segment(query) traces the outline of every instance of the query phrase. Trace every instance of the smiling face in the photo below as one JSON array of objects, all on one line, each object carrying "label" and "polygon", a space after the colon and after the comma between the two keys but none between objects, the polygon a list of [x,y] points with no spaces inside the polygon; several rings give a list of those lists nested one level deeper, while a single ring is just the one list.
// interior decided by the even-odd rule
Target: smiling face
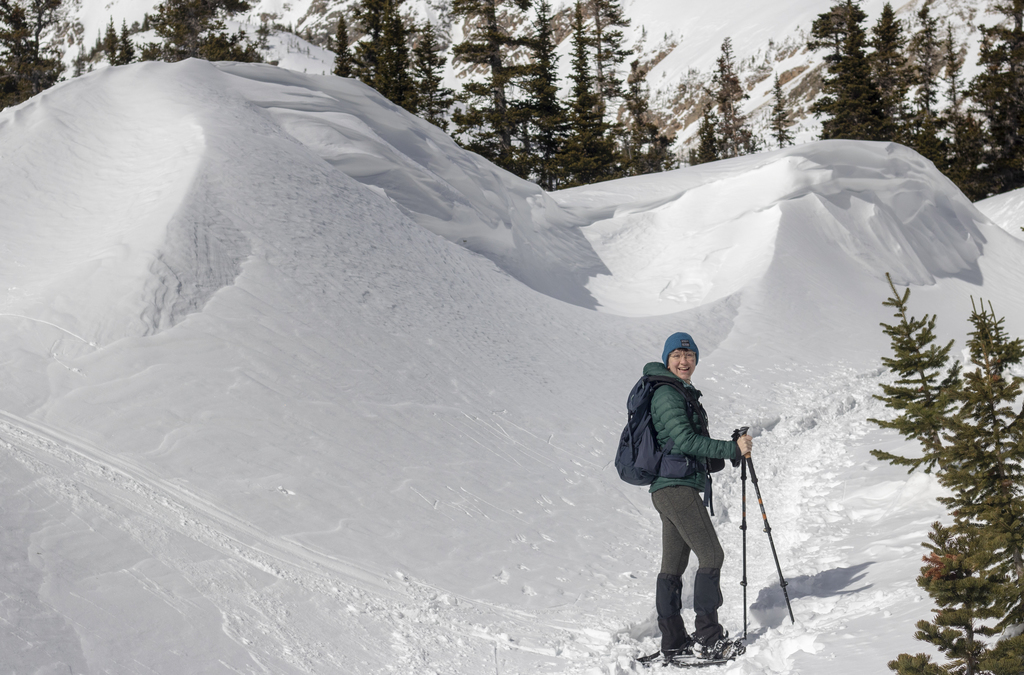
[{"label": "smiling face", "polygon": [[669,354],[667,365],[669,371],[681,379],[685,381],[689,382],[696,366],[696,353],[692,351],[683,349],[676,349]]}]

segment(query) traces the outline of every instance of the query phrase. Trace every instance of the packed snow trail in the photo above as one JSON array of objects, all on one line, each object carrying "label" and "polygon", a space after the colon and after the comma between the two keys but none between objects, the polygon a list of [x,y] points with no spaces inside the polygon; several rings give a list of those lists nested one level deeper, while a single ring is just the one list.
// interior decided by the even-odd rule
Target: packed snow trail
[{"label": "packed snow trail", "polygon": [[[823,143],[550,195],[464,151],[447,137],[358,83],[255,65],[188,62],[106,69],[60,85],[0,115],[0,184],[0,235],[0,407],[5,414],[1,524],[8,579],[2,666],[28,673],[50,667],[74,672],[583,673],[632,669],[631,657],[654,648],[652,593],[658,565],[660,525],[645,491],[620,482],[611,465],[628,390],[671,332],[688,329],[702,346],[697,374],[716,438],[748,423],[758,434],[754,460],[799,623],[788,626],[765,538],[751,526],[751,651],[732,668],[781,673],[862,667],[874,669],[913,645],[912,626],[928,606],[888,601],[911,598],[922,533],[939,512],[928,482],[874,462],[866,450],[899,444],[863,421],[884,413],[876,401],[887,270],[914,284],[914,312],[940,312],[940,339],[963,338],[971,295],[993,300],[1013,334],[1024,334],[1024,242],[993,225],[929,164],[907,148],[885,143]],[[720,532],[727,550],[725,623],[739,630],[738,473],[715,483]],[[867,627],[884,619],[890,629],[882,641]]]},{"label": "packed snow trail", "polygon": [[[755,462],[766,509],[797,623],[791,624],[752,485],[747,484],[749,634],[747,653],[714,672],[745,673],[814,673],[825,667],[836,673],[880,672],[897,653],[915,648],[911,639],[915,622],[928,614],[927,595],[914,583],[927,530],[941,512],[934,500],[941,490],[933,478],[877,462],[867,451],[875,447],[913,453],[890,435],[881,433],[867,418],[886,416],[882,404],[872,398],[884,376],[879,368],[865,372],[838,364],[830,373],[796,386],[781,386],[775,396],[761,404],[761,417],[754,422]],[[721,579],[726,602],[721,611],[722,622],[735,635],[742,635],[740,471],[727,468],[716,480],[714,521],[727,556]],[[613,630],[607,651],[564,671],[568,674],[646,672],[635,657],[658,650],[658,635],[652,606],[630,623]],[[646,538],[652,568],[647,572],[649,605],[661,546],[655,531]],[[692,564],[684,580],[684,608],[688,608],[694,570]],[[692,626],[692,611],[684,609],[684,619]]]}]

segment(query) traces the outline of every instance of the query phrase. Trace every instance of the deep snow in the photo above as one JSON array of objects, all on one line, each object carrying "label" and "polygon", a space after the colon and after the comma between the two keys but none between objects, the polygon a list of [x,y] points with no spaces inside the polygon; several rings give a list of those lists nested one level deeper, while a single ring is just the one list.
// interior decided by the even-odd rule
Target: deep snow
[{"label": "deep snow", "polygon": [[[686,328],[702,347],[697,382],[719,438],[748,423],[756,434],[755,462],[798,622],[790,626],[755,504],[749,503],[751,645],[745,659],[720,670],[733,673],[878,672],[900,651],[918,650],[911,632],[931,606],[913,582],[926,529],[940,514],[934,480],[880,464],[867,454],[874,447],[914,451],[865,420],[886,414],[873,395],[883,374],[885,273],[912,285],[914,313],[938,311],[940,336],[963,342],[971,296],[992,300],[1013,335],[1024,335],[1020,240],[990,222],[926,161],[898,144],[827,142],[548,195],[487,163],[356,82],[262,66],[190,62],[110,68],[61,85],[0,115],[0,282],[0,443],[0,548],[7,570],[0,584],[0,666],[9,672],[162,673],[622,673],[639,669],[631,658],[656,646],[652,604],[661,528],[645,491],[619,482],[611,463],[628,389],[669,333]],[[726,552],[724,621],[741,631],[739,478],[731,472],[716,483],[716,519]]]}]

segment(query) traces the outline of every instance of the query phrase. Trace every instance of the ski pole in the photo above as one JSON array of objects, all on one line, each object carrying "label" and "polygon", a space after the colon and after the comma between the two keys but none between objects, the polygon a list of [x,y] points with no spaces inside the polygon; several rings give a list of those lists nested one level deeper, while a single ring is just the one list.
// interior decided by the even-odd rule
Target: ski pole
[{"label": "ski pole", "polygon": [[[747,529],[746,514],[746,482],[747,478],[746,467],[746,461],[741,461],[742,509],[742,518],[740,528],[742,532],[742,579],[740,583],[743,589],[744,631],[743,636],[745,641],[747,638],[748,627],[747,610],[747,558],[746,533]],[[733,440],[735,441],[748,432],[749,427],[741,427],[733,432]]]},{"label": "ski pole", "polygon": [[758,484],[758,481],[751,457],[745,457],[745,464],[749,464],[750,478],[754,487],[764,522],[764,530],[767,534],[780,580],[780,584],[784,594],[791,622],[795,624],[795,620],[787,590],[787,583],[783,576],[773,539]]}]

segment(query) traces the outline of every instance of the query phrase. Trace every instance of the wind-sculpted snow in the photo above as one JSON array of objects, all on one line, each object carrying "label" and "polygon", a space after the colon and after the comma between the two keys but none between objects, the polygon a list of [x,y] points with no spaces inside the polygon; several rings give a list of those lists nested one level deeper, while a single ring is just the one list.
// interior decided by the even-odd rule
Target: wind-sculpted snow
[{"label": "wind-sculpted snow", "polygon": [[[862,273],[881,280],[888,271],[897,284],[929,285],[942,276],[978,277],[977,262],[986,240],[975,224],[984,220],[963,195],[928,162],[914,152],[895,144],[838,141],[814,143],[719,163],[714,169],[672,173],[655,180],[649,177],[579,188],[555,195],[558,202],[580,217],[597,221],[584,230],[612,274],[596,276],[588,286],[604,310],[629,316],[673,313],[726,297],[761,279],[777,257],[789,258],[809,252],[797,249],[816,239],[821,247],[812,251],[818,262],[846,266],[853,260]],[[778,250],[780,233],[794,233],[787,249]]]},{"label": "wind-sculpted snow", "polygon": [[[0,118],[0,146],[4,151],[0,169],[0,213],[4,214],[3,257],[8,264],[0,268],[0,283],[6,292],[3,312],[58,324],[87,343],[105,343],[129,335],[147,334],[157,325],[174,323],[175,313],[161,302],[168,284],[177,287],[176,272],[190,274],[189,288],[175,289],[175,301],[199,305],[219,284],[208,277],[219,276],[212,259],[195,259],[188,272],[160,263],[165,244],[189,218],[178,213],[197,179],[204,150],[204,130],[186,100],[154,87],[146,88],[148,95],[139,96],[136,89],[154,69],[142,66],[133,70],[101,73],[94,77],[94,93],[82,98],[80,88],[63,86],[32,100]],[[209,247],[189,245],[187,249],[191,257],[202,256]],[[210,236],[208,227],[198,227],[192,235],[203,241]]]},{"label": "wind-sculpted snow", "polygon": [[461,149],[445,132],[411,115],[356,80],[332,77],[313,77],[279,69],[238,64],[222,67],[233,76],[226,85],[265,111],[281,128],[330,164],[361,183],[381,189],[409,218],[432,232],[490,258],[517,279],[546,294],[584,307],[595,303],[583,287],[588,277],[605,270],[574,222],[537,185],[524,181]]},{"label": "wind-sculpted snow", "polygon": [[[635,656],[656,647],[652,592],[658,569],[660,523],[645,492],[620,482],[611,466],[627,392],[670,332],[687,329],[700,343],[699,385],[716,438],[745,423],[755,430],[758,473],[799,623],[785,621],[767,541],[750,528],[750,649],[733,673],[878,672],[897,652],[913,648],[913,625],[929,608],[913,581],[925,529],[939,514],[936,483],[875,462],[867,450],[914,451],[865,421],[886,414],[877,400],[887,271],[914,284],[914,311],[940,312],[940,339],[962,338],[971,295],[992,300],[1013,334],[1024,333],[1022,242],[986,221],[922,159],[897,145],[828,143],[547,195],[459,148],[443,134],[352,82],[252,66],[189,62],[113,68],[68,82],[0,115],[0,293],[0,553],[0,669],[15,672],[156,673],[636,673]],[[726,471],[716,480],[716,522],[726,555],[723,619],[735,635],[742,627],[738,477]]]}]

